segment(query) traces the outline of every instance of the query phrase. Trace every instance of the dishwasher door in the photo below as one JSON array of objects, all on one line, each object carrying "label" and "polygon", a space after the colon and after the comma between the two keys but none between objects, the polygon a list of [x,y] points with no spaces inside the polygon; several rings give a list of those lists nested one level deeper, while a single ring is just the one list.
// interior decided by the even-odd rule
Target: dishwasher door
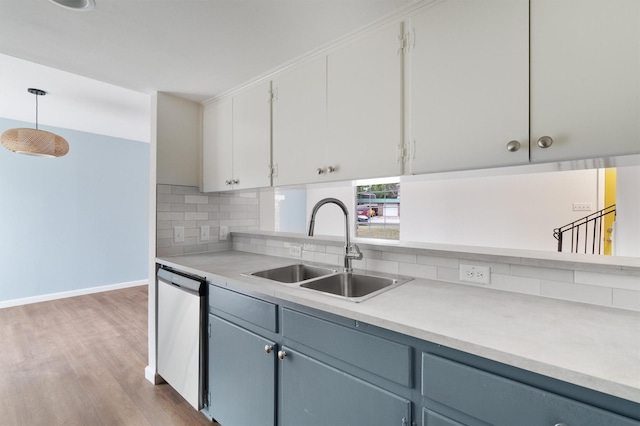
[{"label": "dishwasher door", "polygon": [[170,269],[160,268],[158,272],[157,339],[157,364],[158,374],[181,395],[191,405],[198,410],[204,407],[205,372],[205,344],[204,307],[205,299],[204,294],[205,282],[203,278],[192,276]]}]

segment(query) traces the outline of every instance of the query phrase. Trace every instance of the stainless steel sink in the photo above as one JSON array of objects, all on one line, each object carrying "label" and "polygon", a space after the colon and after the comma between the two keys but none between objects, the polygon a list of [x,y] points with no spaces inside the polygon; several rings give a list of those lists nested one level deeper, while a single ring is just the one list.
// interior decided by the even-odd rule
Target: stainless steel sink
[{"label": "stainless steel sink", "polygon": [[296,283],[336,273],[338,270],[329,268],[300,264],[296,264],[272,269],[259,271],[248,274],[250,276],[260,277],[284,283]]},{"label": "stainless steel sink", "polygon": [[411,278],[406,277],[396,278],[384,277],[358,273],[350,273],[342,272],[300,284],[301,287],[334,295],[357,302],[370,298],[384,291],[392,288],[411,280]]}]

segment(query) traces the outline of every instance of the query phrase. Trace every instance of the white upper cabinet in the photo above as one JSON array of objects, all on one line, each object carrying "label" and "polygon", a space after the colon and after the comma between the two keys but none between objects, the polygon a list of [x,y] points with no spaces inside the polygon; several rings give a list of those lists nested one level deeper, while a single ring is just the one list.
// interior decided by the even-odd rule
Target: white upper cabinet
[{"label": "white upper cabinet", "polygon": [[271,82],[263,82],[240,92],[233,97],[233,189],[267,187],[271,185],[271,136],[270,132],[271,126]]},{"label": "white upper cabinet", "polygon": [[[531,161],[544,162],[636,153],[640,152],[640,0],[531,0]],[[538,147],[538,140],[545,136],[552,138],[552,145],[547,148]],[[545,138],[539,143],[544,146]]]},{"label": "white upper cabinet", "polygon": [[529,75],[528,38],[528,0],[446,0],[423,10],[410,18],[409,47],[408,60],[410,72],[407,93],[410,100],[410,131],[409,144],[410,170],[412,174],[523,164],[529,162],[529,108],[528,87]]},{"label": "white upper cabinet", "polygon": [[202,192],[213,192],[230,189],[230,182],[233,177],[232,166],[232,134],[232,112],[233,104],[231,99],[225,99],[206,106],[203,110],[203,136],[202,159]]},{"label": "white upper cabinet", "polygon": [[202,192],[208,192],[263,187],[271,186],[271,158],[270,123],[271,118],[270,107],[270,82],[253,86],[235,95],[232,99],[228,98],[206,106],[203,112],[203,179]]},{"label": "white upper cabinet", "polygon": [[402,144],[403,134],[402,104],[403,96],[402,56],[399,52],[398,38],[401,34],[401,24],[393,24],[384,27],[328,55],[327,96],[328,137],[327,142],[327,179],[341,180],[399,175],[404,171],[399,148]]},{"label": "white upper cabinet", "polygon": [[326,171],[325,155],[327,135],[326,88],[326,57],[325,56],[278,74],[273,81],[274,98],[272,110],[273,154],[274,171],[273,182],[275,186],[315,182],[324,180],[324,173],[319,174],[317,170]]}]

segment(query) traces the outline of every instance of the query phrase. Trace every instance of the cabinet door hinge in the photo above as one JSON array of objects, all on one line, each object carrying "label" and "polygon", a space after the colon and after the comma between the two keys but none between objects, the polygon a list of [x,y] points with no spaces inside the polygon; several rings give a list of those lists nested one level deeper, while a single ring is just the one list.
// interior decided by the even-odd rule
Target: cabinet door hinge
[{"label": "cabinet door hinge", "polygon": [[278,99],[278,90],[275,86],[271,88],[269,92],[269,102],[273,103],[275,101]]},{"label": "cabinet door hinge", "polygon": [[275,165],[270,165],[268,166],[269,172],[268,177],[272,178],[273,177],[277,177],[278,175],[278,164],[273,164]]},{"label": "cabinet door hinge", "polygon": [[211,338],[211,323],[209,323],[208,326],[208,337]]},{"label": "cabinet door hinge", "polygon": [[402,142],[400,142],[397,147],[398,151],[398,155],[397,160],[398,163],[405,163],[407,160],[407,149],[406,145]]},{"label": "cabinet door hinge", "polygon": [[410,42],[411,36],[409,32],[407,32],[397,36],[398,40],[398,47],[397,54],[400,55],[401,53],[405,54],[409,52],[410,48]]}]

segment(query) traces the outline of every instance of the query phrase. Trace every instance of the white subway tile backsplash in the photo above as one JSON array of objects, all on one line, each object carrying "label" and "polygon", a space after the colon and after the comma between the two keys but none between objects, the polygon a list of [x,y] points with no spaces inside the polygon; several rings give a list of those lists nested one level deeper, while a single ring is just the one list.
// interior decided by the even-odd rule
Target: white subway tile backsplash
[{"label": "white subway tile backsplash", "polygon": [[[330,254],[319,252],[311,252],[313,261],[316,262],[331,265],[343,265],[343,257],[338,255]],[[354,261],[354,267],[356,267],[355,262]],[[304,251],[303,253],[303,259],[304,257]]]},{"label": "white subway tile backsplash", "polygon": [[171,206],[171,211],[178,212],[194,212],[197,210],[197,206],[194,204],[188,204],[172,203]]},{"label": "white subway tile backsplash", "polygon": [[439,266],[437,268],[437,279],[439,280],[456,283],[461,283],[459,279],[459,272],[458,268],[451,268]]},{"label": "white subway tile backsplash", "polygon": [[625,309],[640,311],[640,291],[634,291],[622,289],[613,288],[613,306]]},{"label": "white subway tile backsplash", "polygon": [[161,185],[157,185],[157,194],[171,194],[171,185],[165,185],[159,184]]},{"label": "white subway tile backsplash", "polygon": [[209,200],[209,197],[205,195],[185,195],[185,203],[188,204],[208,204]]},{"label": "white subway tile backsplash", "polygon": [[199,191],[197,187],[189,186],[182,186],[172,185],[171,187],[173,195],[174,194],[184,194],[182,195],[191,194],[199,194]]},{"label": "white subway tile backsplash", "polygon": [[608,306],[612,306],[612,289],[610,288],[579,284],[568,283],[564,282],[541,280],[541,295],[548,297],[587,303]]},{"label": "white subway tile backsplash", "polygon": [[618,275],[606,274],[595,272],[579,271],[575,271],[575,283],[594,285],[636,291],[640,291],[640,277],[628,275]]},{"label": "white subway tile backsplash", "polygon": [[416,277],[428,279],[437,279],[437,267],[432,265],[424,265],[413,263],[409,263],[399,262],[399,274],[411,277]]},{"label": "white subway tile backsplash", "polygon": [[167,212],[171,211],[171,203],[157,203],[157,206],[156,211],[159,212]]},{"label": "white subway tile backsplash", "polygon": [[183,212],[157,212],[156,216],[158,220],[162,221],[167,220],[173,221],[174,220],[185,220],[185,217]]},{"label": "white subway tile backsplash", "polygon": [[157,203],[184,203],[185,196],[184,195],[162,194],[157,194]]},{"label": "white subway tile backsplash", "polygon": [[398,262],[376,259],[371,259],[365,258],[363,262],[353,261],[353,268],[363,268],[367,270],[391,274],[399,274],[399,266]]},{"label": "white subway tile backsplash", "polygon": [[536,278],[545,280],[567,282],[572,283],[574,280],[574,275],[573,270],[567,270],[539,267],[515,265],[511,265],[511,275],[523,277]]},{"label": "white subway tile backsplash", "polygon": [[208,220],[209,218],[209,213],[207,212],[185,212],[184,215],[184,219],[187,220]]},{"label": "white subway tile backsplash", "polygon": [[433,256],[417,255],[417,263],[421,264],[446,267],[449,268],[459,268],[459,259],[455,258],[435,257]]},{"label": "white subway tile backsplash", "polygon": [[[231,231],[245,231],[254,230],[259,227],[259,199],[254,191],[242,194],[232,193],[219,194],[215,193],[210,194],[200,193],[197,187],[164,185],[157,185],[156,224],[156,256],[168,256],[189,253],[223,250],[232,248],[231,242],[218,242],[219,227],[222,221],[226,221],[226,225],[231,227]],[[176,244],[173,239],[173,230],[174,226],[185,226],[185,242]],[[204,241],[200,240],[200,226],[210,226],[210,240]],[[220,206],[231,207],[226,211],[220,212]],[[242,201],[236,202],[231,206],[232,200],[242,197]]]},{"label": "white subway tile backsplash", "polygon": [[491,282],[487,287],[501,290],[534,295],[540,295],[541,289],[541,283],[540,279],[497,274],[492,272],[491,275]]},{"label": "white subway tile backsplash", "polygon": [[400,262],[407,263],[417,263],[417,255],[413,254],[409,254],[394,252],[384,252],[384,250],[381,254],[381,259],[383,260]]}]

